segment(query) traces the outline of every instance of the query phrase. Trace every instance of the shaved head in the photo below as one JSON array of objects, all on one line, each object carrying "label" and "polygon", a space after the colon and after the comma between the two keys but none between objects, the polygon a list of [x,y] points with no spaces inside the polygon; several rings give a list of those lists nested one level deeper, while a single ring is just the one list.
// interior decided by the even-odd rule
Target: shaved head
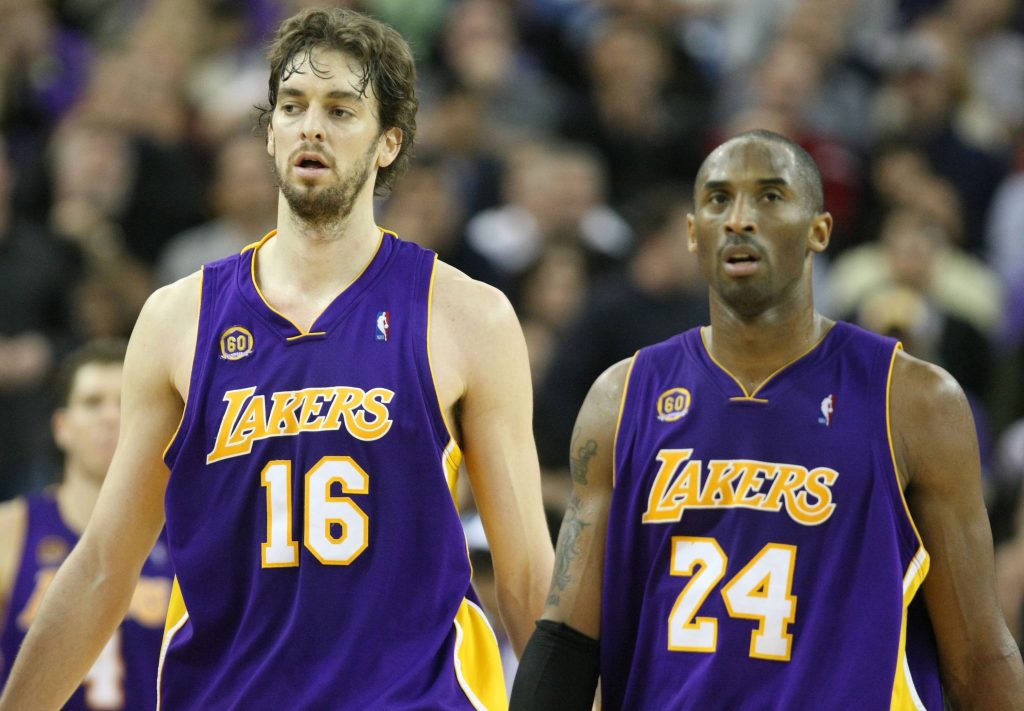
[{"label": "shaved head", "polygon": [[812,212],[818,213],[824,210],[823,188],[820,173],[816,162],[804,148],[784,135],[762,129],[756,129],[741,133],[718,146],[703,162],[698,172],[695,186],[695,203],[697,199],[696,193],[705,182],[707,167],[712,157],[736,143],[747,142],[769,143],[783,146],[791,156],[795,169],[795,174],[800,183],[796,188]]}]

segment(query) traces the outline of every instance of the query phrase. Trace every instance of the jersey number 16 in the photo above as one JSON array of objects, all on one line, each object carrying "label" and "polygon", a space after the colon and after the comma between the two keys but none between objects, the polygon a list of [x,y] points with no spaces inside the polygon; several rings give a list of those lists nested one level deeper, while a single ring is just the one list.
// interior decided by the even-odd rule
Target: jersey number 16
[{"label": "jersey number 16", "polygon": [[[349,565],[368,547],[369,523],[367,515],[348,494],[367,494],[369,490],[369,475],[349,456],[324,456],[305,475],[305,500],[303,545],[324,565]],[[261,472],[261,482],[266,491],[267,515],[267,539],[262,545],[262,566],[266,568],[299,566],[299,546],[293,535],[292,478],[292,462],[285,460],[275,460],[268,463]],[[332,485],[339,483],[343,496],[332,495]],[[335,534],[331,528],[340,525],[340,534]]]}]

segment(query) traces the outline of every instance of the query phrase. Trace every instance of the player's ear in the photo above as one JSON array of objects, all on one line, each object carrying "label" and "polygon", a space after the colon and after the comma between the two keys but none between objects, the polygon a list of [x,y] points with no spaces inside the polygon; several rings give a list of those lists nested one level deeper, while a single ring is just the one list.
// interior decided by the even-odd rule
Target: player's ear
[{"label": "player's ear", "polygon": [[270,121],[268,121],[267,126],[267,151],[270,156],[273,157],[275,156],[275,147],[273,129],[272,125]]},{"label": "player's ear", "polygon": [[829,244],[833,223],[833,219],[830,213],[825,211],[815,214],[812,219],[808,235],[808,245],[811,250],[818,253],[824,252]]},{"label": "player's ear", "polygon": [[697,249],[695,230],[695,216],[691,213],[687,213],[687,245],[690,253],[696,253]]},{"label": "player's ear", "polygon": [[379,141],[378,168],[385,168],[396,160],[400,152],[403,139],[403,132],[400,128],[392,127],[383,132]]}]

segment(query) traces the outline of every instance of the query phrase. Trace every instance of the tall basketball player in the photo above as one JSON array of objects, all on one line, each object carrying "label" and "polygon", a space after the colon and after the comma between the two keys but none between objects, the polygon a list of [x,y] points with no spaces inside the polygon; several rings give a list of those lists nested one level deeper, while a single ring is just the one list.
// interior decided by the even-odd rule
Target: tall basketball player
[{"label": "tall basketball player", "polygon": [[376,226],[372,193],[386,190],[411,147],[415,131],[414,63],[409,48],[393,29],[348,10],[306,10],[283,23],[272,46],[267,142],[280,189],[277,230],[245,250],[153,294],[133,333],[125,366],[124,426],[110,474],[83,540],[59,573],[16,663],[2,709],[55,708],[72,692],[124,610],[141,563],[165,519],[176,576],[162,652],[157,704],[165,709],[494,709],[507,705],[496,641],[472,593],[467,548],[452,494],[463,457],[494,555],[500,612],[513,641],[521,650],[542,607],[553,557],[542,511],[538,467],[532,439],[530,383],[525,346],[514,312],[500,293],[436,261],[435,255]]},{"label": "tall basketball player", "polygon": [[[112,458],[119,431],[122,370],[126,344],[122,341],[91,341],[67,356],[59,369],[57,380],[58,407],[52,419],[54,439],[63,456],[63,477],[54,488],[0,505],[0,689],[4,686],[10,666],[60,565],[77,542],[90,517]],[[79,687],[64,706],[65,710],[110,711],[151,708],[155,705],[157,666],[173,576],[165,542],[161,537],[146,560],[123,622],[108,640]]]},{"label": "tall basketball player", "polygon": [[572,444],[574,492],[563,523],[547,608],[522,660],[513,690],[513,709],[589,709],[599,672],[604,709],[944,709],[943,689],[955,708],[1024,709],[1024,668],[999,612],[994,591],[992,541],[980,493],[978,452],[974,426],[962,390],[944,371],[904,354],[898,343],[815,313],[811,287],[812,261],[828,244],[833,218],[823,210],[820,177],[810,155],[781,135],[757,130],[732,139],[710,153],[698,175],[688,237],[710,287],[710,325],[680,334],[612,367],[596,382],[580,411]]}]

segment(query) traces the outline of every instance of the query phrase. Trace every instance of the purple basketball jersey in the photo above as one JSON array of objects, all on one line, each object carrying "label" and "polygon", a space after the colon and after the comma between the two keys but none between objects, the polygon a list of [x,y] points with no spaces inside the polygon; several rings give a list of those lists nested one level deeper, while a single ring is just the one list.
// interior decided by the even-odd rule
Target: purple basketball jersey
[{"label": "purple basketball jersey", "polygon": [[[171,587],[172,572],[165,542],[162,535],[145,563],[125,620],[105,646],[83,682],[65,706],[65,710],[83,711],[152,709],[156,702],[156,680],[163,628]],[[51,492],[27,497],[27,529],[19,568],[7,607],[0,643],[0,689],[4,685],[17,651],[37,613],[44,594],[55,576],[58,568],[79,539],[63,521]]]},{"label": "purple basketball jersey", "polygon": [[166,497],[167,533],[178,581],[168,617],[159,689],[162,709],[492,709],[507,704],[495,638],[472,594],[466,541],[452,494],[461,456],[441,411],[428,358],[428,334],[435,254],[386,233],[366,270],[303,332],[265,302],[254,280],[256,255],[262,243],[204,268],[197,343],[184,419],[165,456],[171,471]]},{"label": "purple basketball jersey", "polygon": [[601,634],[601,674],[604,709],[620,709],[943,709],[935,643],[926,612],[914,596],[928,571],[928,557],[909,514],[897,479],[888,426],[889,379],[897,343],[839,322],[815,349],[776,373],[751,395],[710,356],[698,328],[638,352],[628,378],[615,445],[615,477],[605,566]]}]

